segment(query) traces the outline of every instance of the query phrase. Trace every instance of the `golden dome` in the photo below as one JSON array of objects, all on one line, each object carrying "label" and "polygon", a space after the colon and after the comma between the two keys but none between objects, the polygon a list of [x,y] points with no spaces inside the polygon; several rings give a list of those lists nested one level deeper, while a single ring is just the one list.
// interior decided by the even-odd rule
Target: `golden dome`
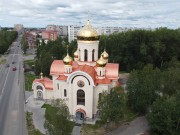
[{"label": "golden dome", "polygon": [[78,58],[78,48],[74,53],[74,58]]},{"label": "golden dome", "polygon": [[70,57],[68,53],[67,54],[66,56],[63,60],[64,64],[67,65],[72,65],[72,63],[73,59]]},{"label": "golden dome", "polygon": [[105,49],[104,52],[101,54],[104,59],[108,59],[109,55],[106,51]]},{"label": "golden dome", "polygon": [[81,29],[80,30],[77,34],[77,39],[79,40],[94,41],[99,40],[99,36],[97,32],[92,26],[89,20],[88,20],[85,26]]},{"label": "golden dome", "polygon": [[103,59],[102,54],[100,58],[100,60],[99,58],[96,62],[98,67],[105,67],[106,63],[107,65],[107,60]]}]

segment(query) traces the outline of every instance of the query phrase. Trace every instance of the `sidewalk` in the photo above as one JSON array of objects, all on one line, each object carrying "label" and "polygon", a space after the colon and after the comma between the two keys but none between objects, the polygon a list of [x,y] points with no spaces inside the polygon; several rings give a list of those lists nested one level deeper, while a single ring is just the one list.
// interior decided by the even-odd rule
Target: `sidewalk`
[{"label": "sidewalk", "polygon": [[82,126],[74,126],[73,130],[71,134],[72,135],[80,135],[81,127]]},{"label": "sidewalk", "polygon": [[115,130],[110,132],[111,133],[105,134],[108,135],[139,135],[144,133],[148,131],[149,130],[149,126],[147,121],[145,117],[143,115],[142,117],[138,117],[134,120],[132,122],[131,121],[129,125],[124,125]]},{"label": "sidewalk", "polygon": [[44,101],[36,100],[35,100],[33,96],[33,92],[25,92],[26,99],[25,110],[27,112],[32,112],[33,114],[33,122],[35,126],[35,128],[39,130],[40,132],[44,134],[46,133],[46,129],[44,128],[45,116],[44,118],[45,112],[45,108],[41,108],[44,103],[45,103]]}]

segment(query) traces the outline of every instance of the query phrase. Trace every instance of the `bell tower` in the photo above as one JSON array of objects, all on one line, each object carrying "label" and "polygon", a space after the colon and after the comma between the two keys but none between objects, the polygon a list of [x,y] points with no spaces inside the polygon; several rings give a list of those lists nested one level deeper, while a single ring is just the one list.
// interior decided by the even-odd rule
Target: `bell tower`
[{"label": "bell tower", "polygon": [[99,40],[99,36],[97,32],[92,26],[89,20],[88,20],[84,27],[77,33],[77,37],[78,49],[77,47],[78,55],[78,59],[77,61],[79,65],[83,65],[86,64],[91,66],[95,66],[96,64],[97,59],[98,61],[98,54]]}]

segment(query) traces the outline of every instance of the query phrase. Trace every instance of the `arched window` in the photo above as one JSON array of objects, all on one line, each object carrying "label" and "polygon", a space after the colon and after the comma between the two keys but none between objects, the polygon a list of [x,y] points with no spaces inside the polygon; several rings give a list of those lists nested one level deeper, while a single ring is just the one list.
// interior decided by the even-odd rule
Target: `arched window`
[{"label": "arched window", "polygon": [[38,89],[43,90],[43,89],[39,84],[36,88],[38,91]]},{"label": "arched window", "polygon": [[102,95],[102,93],[99,93],[99,101],[101,101]]},{"label": "arched window", "polygon": [[78,90],[77,93],[77,105],[85,105],[85,92],[82,90]]},{"label": "arched window", "polygon": [[88,52],[85,48],[84,53],[84,61],[87,61],[88,53]]},{"label": "arched window", "polygon": [[95,51],[93,48],[92,55],[92,61],[94,61],[94,57]]},{"label": "arched window", "polygon": [[68,90],[64,89],[64,97],[68,96],[67,95],[67,91]]},{"label": "arched window", "polygon": [[41,100],[43,99],[43,95],[42,91],[37,91],[37,97],[40,101]]}]

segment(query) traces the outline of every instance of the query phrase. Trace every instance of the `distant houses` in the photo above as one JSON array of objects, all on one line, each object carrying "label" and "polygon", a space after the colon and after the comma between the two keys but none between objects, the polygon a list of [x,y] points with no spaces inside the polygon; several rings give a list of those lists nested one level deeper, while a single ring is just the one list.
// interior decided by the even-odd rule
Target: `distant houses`
[{"label": "distant houses", "polygon": [[37,48],[37,32],[35,31],[27,31],[26,33],[25,31],[25,36],[28,43],[28,47],[29,49],[33,49]]},{"label": "distant houses", "polygon": [[48,44],[46,43],[50,40],[53,41],[57,40],[58,36],[58,31],[52,30],[43,30],[42,33],[42,38],[46,44]]},{"label": "distant houses", "polygon": [[24,31],[24,27],[23,24],[14,24],[14,30],[18,32],[19,33],[23,32]]},{"label": "distant houses", "polygon": [[[40,46],[43,40],[46,45],[48,41],[53,41],[57,40],[58,37],[67,38],[68,38],[68,42],[69,42],[73,41],[77,39],[77,32],[84,26],[76,25],[57,25],[52,24],[48,25],[44,28],[37,29],[33,29],[33,32],[31,30],[31,35],[37,36],[36,37],[39,42],[39,44]],[[123,27],[112,27],[108,26],[106,27],[99,27],[95,28],[97,31],[99,35],[109,35],[115,33],[120,33],[124,31],[139,29],[141,28],[131,27],[132,28]],[[23,25],[19,24],[15,24],[14,27],[14,29],[18,31],[23,29]],[[34,38],[34,37],[31,36],[30,39],[30,46],[34,46],[32,45],[31,45]],[[152,30],[151,28],[142,28],[140,29],[145,29]],[[33,34],[34,31],[37,35]],[[27,28],[26,30],[28,30]]]}]

